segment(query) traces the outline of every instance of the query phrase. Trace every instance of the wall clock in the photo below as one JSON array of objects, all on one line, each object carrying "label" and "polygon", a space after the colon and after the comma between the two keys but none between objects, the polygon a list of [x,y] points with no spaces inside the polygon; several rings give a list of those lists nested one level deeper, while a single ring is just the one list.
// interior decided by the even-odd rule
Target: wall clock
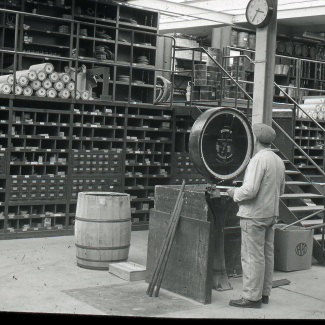
[{"label": "wall clock", "polygon": [[250,0],[246,8],[246,16],[248,23],[254,27],[259,27],[259,28],[267,26],[270,22],[274,12],[274,8],[273,1],[271,0]]}]

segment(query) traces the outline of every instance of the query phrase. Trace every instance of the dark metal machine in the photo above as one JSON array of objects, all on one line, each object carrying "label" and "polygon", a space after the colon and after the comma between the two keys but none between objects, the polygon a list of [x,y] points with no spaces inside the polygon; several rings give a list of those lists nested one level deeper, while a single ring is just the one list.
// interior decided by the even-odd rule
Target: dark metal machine
[{"label": "dark metal machine", "polygon": [[229,216],[229,212],[235,214],[238,209],[234,208],[235,203],[230,199],[226,192],[229,187],[241,183],[240,178],[246,168],[253,153],[254,145],[254,140],[252,130],[250,123],[244,115],[236,109],[223,107],[215,107],[207,110],[200,115],[195,122],[192,127],[189,139],[189,151],[191,159],[198,172],[207,178],[208,182],[205,193],[206,201],[212,216],[211,220],[211,224],[214,229],[215,239],[213,270],[213,288],[219,290],[226,290],[231,289],[228,279],[225,260],[225,238],[224,234],[225,226],[225,221]]}]

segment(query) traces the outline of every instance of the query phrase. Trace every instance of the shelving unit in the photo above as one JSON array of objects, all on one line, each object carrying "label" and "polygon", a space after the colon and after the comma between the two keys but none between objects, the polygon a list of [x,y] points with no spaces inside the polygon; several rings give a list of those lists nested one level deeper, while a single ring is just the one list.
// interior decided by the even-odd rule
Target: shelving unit
[{"label": "shelving unit", "polygon": [[[297,119],[295,129],[295,140],[298,145],[314,160],[321,169],[324,169],[324,132],[319,129],[311,120],[307,119]],[[317,178],[323,177],[311,163],[295,148],[294,157],[294,161],[297,168],[304,174],[317,180]],[[318,121],[324,128],[325,125],[325,121]]]},{"label": "shelving unit", "polygon": [[[149,210],[153,208],[155,185],[170,184],[174,173],[175,119],[171,107],[154,105],[156,89],[156,62],[159,12],[144,10],[109,1],[85,1],[67,0],[45,1],[19,0],[13,1],[1,1],[0,22],[2,29],[0,33],[0,73],[4,76],[28,69],[34,64],[51,63],[58,74],[68,71],[73,80],[74,72],[89,72],[86,78],[95,78],[95,84],[91,83],[89,100],[77,99],[72,88],[69,98],[37,97],[35,92],[30,96],[14,94],[0,94],[0,239],[73,234],[78,192],[83,191],[113,191],[129,193],[131,197],[132,227],[136,229],[148,228]],[[81,81],[74,77],[76,90]]]}]

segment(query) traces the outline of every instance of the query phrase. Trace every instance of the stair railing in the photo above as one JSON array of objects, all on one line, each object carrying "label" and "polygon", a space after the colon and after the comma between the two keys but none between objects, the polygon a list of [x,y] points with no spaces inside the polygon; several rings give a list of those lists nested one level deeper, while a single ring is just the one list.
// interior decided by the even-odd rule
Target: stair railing
[{"label": "stair railing", "polygon": [[[249,117],[249,113],[250,103],[253,99],[247,92],[239,83],[239,82],[232,77],[224,68],[220,63],[213,58],[207,50],[201,47],[196,48],[183,48],[178,50],[189,50],[196,51],[200,51],[206,54],[209,59],[216,65],[217,65],[220,70],[241,90],[248,99],[247,112],[247,117]],[[307,158],[310,163],[314,165],[317,170],[325,177],[325,173],[314,161],[292,138],[288,133],[283,130],[272,118],[272,122],[295,147]],[[274,86],[278,88],[294,105],[300,109],[320,128],[325,132],[325,129],[311,116],[302,108],[300,106],[292,97],[282,90],[280,86],[274,82]],[[248,59],[254,66],[255,62],[248,57],[244,55],[244,57]],[[193,61],[193,72],[194,70],[194,59]],[[191,99],[190,104],[192,107],[192,101]],[[192,99],[192,95],[191,98]]]}]

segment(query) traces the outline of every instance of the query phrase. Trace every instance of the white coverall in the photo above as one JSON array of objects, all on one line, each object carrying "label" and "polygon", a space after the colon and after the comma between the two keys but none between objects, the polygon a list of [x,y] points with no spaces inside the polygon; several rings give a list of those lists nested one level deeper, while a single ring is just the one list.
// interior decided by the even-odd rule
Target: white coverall
[{"label": "white coverall", "polygon": [[239,202],[239,210],[237,214],[240,218],[240,222],[242,238],[241,254],[241,258],[243,274],[243,298],[253,301],[258,301],[262,296],[269,296],[271,291],[272,286],[274,262],[274,230],[273,226],[276,222],[276,217],[279,216],[279,196],[284,193],[285,181],[285,167],[282,159],[275,154],[270,147],[259,151],[250,161],[246,170],[242,186],[235,189],[233,198],[235,202]]}]

